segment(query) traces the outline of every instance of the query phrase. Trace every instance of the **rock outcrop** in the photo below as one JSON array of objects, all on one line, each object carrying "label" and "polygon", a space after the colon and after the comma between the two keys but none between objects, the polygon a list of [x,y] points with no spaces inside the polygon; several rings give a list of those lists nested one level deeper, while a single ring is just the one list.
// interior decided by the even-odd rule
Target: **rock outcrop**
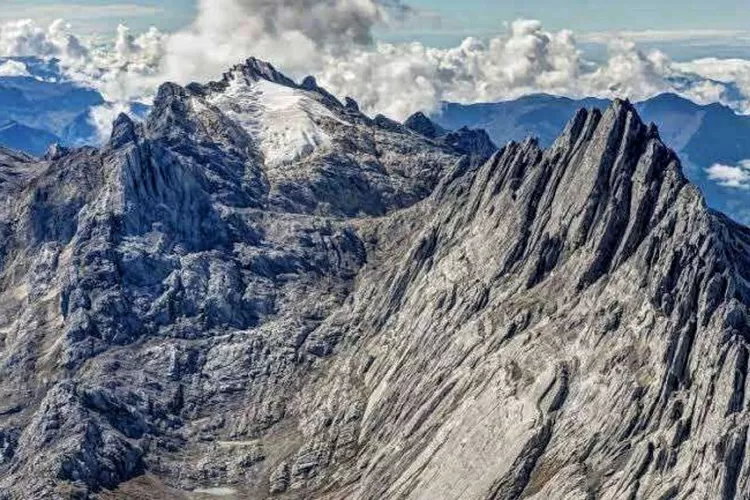
[{"label": "rock outcrop", "polygon": [[437,143],[451,148],[471,157],[476,161],[483,162],[489,159],[498,149],[485,130],[462,127],[454,131],[447,131],[435,123],[422,112],[417,112],[404,122],[404,127]]},{"label": "rock outcrop", "polygon": [[606,112],[580,110],[554,145],[543,151],[534,140],[506,145],[487,162],[382,117],[370,120],[351,102],[342,104],[308,77],[300,87],[267,64],[252,59],[212,85],[162,86],[152,114],[143,125],[121,116],[105,149],[60,150],[40,161],[0,151],[0,337],[0,498],[194,498],[212,494],[240,498],[565,498],[736,498],[749,492],[747,379],[750,289],[750,230],[706,208],[699,191],[684,179],[678,159],[627,102],[617,101]]}]

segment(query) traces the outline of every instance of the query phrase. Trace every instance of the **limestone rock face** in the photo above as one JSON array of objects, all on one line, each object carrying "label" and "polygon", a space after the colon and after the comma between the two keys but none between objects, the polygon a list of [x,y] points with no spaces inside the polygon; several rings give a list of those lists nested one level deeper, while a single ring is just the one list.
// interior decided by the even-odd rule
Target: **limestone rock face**
[{"label": "limestone rock face", "polygon": [[450,143],[439,143],[385,117],[366,118],[352,101],[342,104],[309,78],[299,86],[265,63],[252,59],[209,85],[163,85],[146,124],[119,117],[105,149],[58,150],[39,161],[0,150],[0,479],[0,498],[199,498],[204,494],[240,498],[414,499],[609,498],[735,498],[750,493],[747,398],[750,285],[750,230],[706,208],[700,193],[684,179],[678,159],[625,101],[604,111],[580,111],[552,147],[544,151],[532,140],[508,144],[485,162]]}]

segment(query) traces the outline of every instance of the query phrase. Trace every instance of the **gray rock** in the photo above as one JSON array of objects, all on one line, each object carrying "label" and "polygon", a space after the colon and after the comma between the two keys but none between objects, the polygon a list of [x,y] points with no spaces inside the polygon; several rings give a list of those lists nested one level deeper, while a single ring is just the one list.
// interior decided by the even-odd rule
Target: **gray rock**
[{"label": "gray rock", "polygon": [[479,129],[471,129],[464,127],[454,131],[445,130],[431,120],[423,112],[417,112],[406,120],[403,126],[414,132],[471,157],[478,163],[482,163],[488,160],[498,149],[492,141],[486,131]]},{"label": "gray rock", "polygon": [[428,118],[423,112],[417,112],[411,116],[404,122],[404,126],[417,133],[431,139],[435,139],[446,134],[448,132]]},{"label": "gray rock", "polygon": [[748,492],[747,393],[750,230],[706,208],[700,193],[684,179],[678,159],[626,102],[617,101],[605,112],[581,110],[553,146],[543,151],[534,140],[507,145],[482,164],[456,149],[333,101],[311,79],[298,86],[268,65],[252,59],[211,85],[162,86],[151,116],[141,125],[119,117],[110,143],[101,150],[79,149],[37,160],[1,150],[0,156],[0,354],[0,498],[90,498],[128,495],[146,477],[153,482],[148,494],[164,496],[216,489],[239,498],[735,498]]}]

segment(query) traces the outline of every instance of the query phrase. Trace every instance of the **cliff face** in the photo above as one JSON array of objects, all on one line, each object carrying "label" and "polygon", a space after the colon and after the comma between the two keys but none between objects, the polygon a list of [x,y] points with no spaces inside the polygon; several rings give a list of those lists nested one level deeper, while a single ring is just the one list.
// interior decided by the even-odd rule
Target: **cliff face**
[{"label": "cliff face", "polygon": [[706,209],[699,192],[683,178],[678,160],[626,102],[617,102],[605,112],[580,111],[552,147],[542,151],[534,141],[508,144],[484,164],[479,155],[433,140],[385,118],[367,119],[351,100],[343,104],[308,79],[298,86],[266,64],[252,59],[212,85],[162,86],[152,116],[141,126],[121,116],[106,148],[51,152],[43,161],[2,153],[0,163],[0,335],[0,497],[190,498],[212,493],[257,498],[731,498],[748,489],[746,376],[748,357],[750,285],[750,231]]},{"label": "cliff face", "polygon": [[[533,141],[509,145],[480,169],[450,174],[427,202],[414,210],[411,221],[423,221],[418,235],[407,229],[403,241],[362,270],[348,316],[356,318],[350,358],[336,366],[368,368],[349,388],[364,409],[358,424],[357,481],[346,493],[358,498],[469,498],[731,498],[747,489],[745,394],[748,328],[748,230],[706,210],[698,191],[683,179],[677,158],[661,144],[654,129],[644,126],[628,104],[619,102],[605,112],[580,112],[550,150],[541,151]],[[325,401],[343,393],[344,368],[314,390]],[[387,223],[384,235],[394,231],[394,222]]]}]

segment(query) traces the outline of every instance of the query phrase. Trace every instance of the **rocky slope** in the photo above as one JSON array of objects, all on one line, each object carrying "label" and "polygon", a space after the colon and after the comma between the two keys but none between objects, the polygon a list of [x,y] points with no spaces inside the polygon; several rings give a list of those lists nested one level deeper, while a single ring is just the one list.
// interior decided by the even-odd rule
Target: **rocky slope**
[{"label": "rocky slope", "polygon": [[545,151],[532,140],[507,145],[488,161],[389,120],[362,116],[353,100],[341,103],[308,78],[299,86],[262,62],[251,60],[209,85],[163,85],[151,116],[140,126],[121,116],[105,149],[53,150],[41,161],[7,153],[0,154],[0,235],[0,498],[467,498],[735,498],[749,492],[747,391],[750,230],[706,208],[700,193],[682,175],[679,161],[628,103],[617,101],[605,112],[580,110],[554,145]]}]

